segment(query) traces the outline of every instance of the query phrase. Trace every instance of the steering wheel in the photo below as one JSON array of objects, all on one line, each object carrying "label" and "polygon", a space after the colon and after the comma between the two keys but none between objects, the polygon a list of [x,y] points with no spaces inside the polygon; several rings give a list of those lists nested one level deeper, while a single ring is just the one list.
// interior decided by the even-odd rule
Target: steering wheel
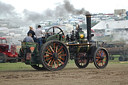
[{"label": "steering wheel", "polygon": [[[59,34],[60,35],[64,35],[64,32],[63,31],[60,27],[56,26],[52,26],[54,27],[50,27],[46,32],[46,37],[50,36],[49,35]],[[51,34],[50,33],[50,31],[52,31]],[[59,32],[58,33],[58,31],[59,31]]]}]

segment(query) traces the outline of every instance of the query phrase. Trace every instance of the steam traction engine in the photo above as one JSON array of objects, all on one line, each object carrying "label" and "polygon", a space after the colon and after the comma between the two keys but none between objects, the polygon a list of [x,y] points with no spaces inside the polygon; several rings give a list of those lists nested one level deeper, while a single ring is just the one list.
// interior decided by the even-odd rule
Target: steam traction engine
[{"label": "steam traction engine", "polygon": [[104,44],[104,46],[107,50],[109,53],[109,60],[114,60],[114,58],[117,58],[113,56],[116,55],[120,55],[118,58],[119,61],[128,61],[128,51],[127,53],[128,49],[128,44],[127,44],[124,42],[118,42],[120,43],[115,42],[117,43],[112,43],[106,44],[108,43]]},{"label": "steam traction engine", "polygon": [[92,38],[93,34],[91,34],[91,15],[86,15],[87,23],[87,36],[86,38],[84,32],[80,29],[75,32],[77,33],[72,32],[71,35],[71,37],[67,36],[65,36],[63,30],[57,26],[54,26],[48,29],[47,32],[43,46],[42,45],[40,52],[38,49],[38,44],[36,43],[32,43],[22,42],[22,45],[19,54],[20,59],[27,64],[32,66],[35,69],[40,70],[44,70],[44,69],[52,71],[60,70],[64,68],[68,62],[69,58],[72,60],[74,60],[77,67],[79,68],[83,68],[87,67],[90,61],[94,62],[94,66],[95,64],[96,68],[101,69],[106,67],[108,63],[108,53],[106,49],[102,47],[99,47],[96,42],[91,40],[91,36]]}]

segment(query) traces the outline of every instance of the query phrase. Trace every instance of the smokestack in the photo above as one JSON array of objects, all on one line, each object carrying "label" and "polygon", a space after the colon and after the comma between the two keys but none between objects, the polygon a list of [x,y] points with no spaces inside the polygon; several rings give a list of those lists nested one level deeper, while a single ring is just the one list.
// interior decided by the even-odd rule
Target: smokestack
[{"label": "smokestack", "polygon": [[91,14],[86,14],[87,27],[87,39],[90,43],[91,37]]}]

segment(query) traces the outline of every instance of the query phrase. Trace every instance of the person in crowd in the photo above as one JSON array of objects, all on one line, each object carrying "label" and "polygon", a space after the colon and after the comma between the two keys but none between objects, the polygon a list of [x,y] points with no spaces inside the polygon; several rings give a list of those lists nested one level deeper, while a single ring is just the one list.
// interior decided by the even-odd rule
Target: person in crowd
[{"label": "person in crowd", "polygon": [[38,49],[39,51],[43,43],[43,38],[41,37],[45,37],[45,30],[43,30],[41,29],[41,25],[38,25],[38,27],[35,32],[36,38],[37,38],[37,42],[39,45],[38,44]]},{"label": "person in crowd", "polygon": [[36,38],[34,37],[35,35],[35,31],[34,33],[33,27],[29,26],[29,30],[27,34],[28,36],[30,32],[32,35],[33,40],[36,42]]},{"label": "person in crowd", "polygon": [[34,42],[33,37],[32,39],[32,34],[30,33],[29,32],[28,36],[25,37],[23,41],[24,42]]}]

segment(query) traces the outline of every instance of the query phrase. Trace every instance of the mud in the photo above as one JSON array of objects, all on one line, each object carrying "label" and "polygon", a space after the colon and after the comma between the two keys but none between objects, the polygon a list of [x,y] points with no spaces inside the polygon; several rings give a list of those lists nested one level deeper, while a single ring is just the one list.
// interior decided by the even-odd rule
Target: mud
[{"label": "mud", "polygon": [[67,67],[59,71],[53,71],[55,72],[47,71],[37,71],[33,69],[31,70],[21,70],[5,71],[1,71],[0,74],[0,85],[128,85],[128,64],[110,64],[104,69],[97,69],[92,65],[94,64],[90,64],[87,68],[83,69],[79,69],[75,66],[65,66]]}]

